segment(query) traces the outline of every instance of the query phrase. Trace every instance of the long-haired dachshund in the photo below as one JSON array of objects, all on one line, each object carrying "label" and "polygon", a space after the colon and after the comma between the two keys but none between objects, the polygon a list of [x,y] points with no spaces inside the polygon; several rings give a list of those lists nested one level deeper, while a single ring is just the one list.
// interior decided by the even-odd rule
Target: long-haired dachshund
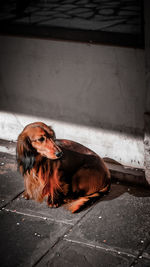
[{"label": "long-haired dachshund", "polygon": [[67,206],[73,213],[81,209],[90,199],[94,199],[103,193],[108,191],[110,186],[110,173],[102,159],[94,152],[82,145],[73,141],[55,138],[55,134],[51,127],[41,122],[35,122],[26,126],[18,138],[17,147],[17,161],[20,173],[23,175],[25,187],[24,197],[27,199],[32,199],[41,202],[47,197],[47,202],[50,207],[57,207],[64,203],[68,203]]}]

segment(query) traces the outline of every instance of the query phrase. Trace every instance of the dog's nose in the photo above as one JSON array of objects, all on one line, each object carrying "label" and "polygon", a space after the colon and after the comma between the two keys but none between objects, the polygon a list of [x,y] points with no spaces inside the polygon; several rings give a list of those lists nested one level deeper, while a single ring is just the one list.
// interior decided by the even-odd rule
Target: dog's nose
[{"label": "dog's nose", "polygon": [[55,153],[55,154],[58,158],[62,156],[63,154],[63,152],[59,152],[61,151]]}]

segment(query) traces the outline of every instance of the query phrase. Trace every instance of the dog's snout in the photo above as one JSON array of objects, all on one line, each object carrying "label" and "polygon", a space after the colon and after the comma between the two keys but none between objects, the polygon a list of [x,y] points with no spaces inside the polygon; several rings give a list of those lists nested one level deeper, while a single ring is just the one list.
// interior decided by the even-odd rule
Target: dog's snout
[{"label": "dog's snout", "polygon": [[58,151],[55,153],[56,157],[60,158],[63,154],[63,152],[59,151]]}]

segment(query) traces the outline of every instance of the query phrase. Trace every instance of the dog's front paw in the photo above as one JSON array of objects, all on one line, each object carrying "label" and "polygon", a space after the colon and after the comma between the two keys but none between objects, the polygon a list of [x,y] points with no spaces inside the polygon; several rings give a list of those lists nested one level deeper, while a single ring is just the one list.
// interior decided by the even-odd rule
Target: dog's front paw
[{"label": "dog's front paw", "polygon": [[23,198],[27,200],[31,199],[30,198],[29,195],[25,190],[22,195],[22,199]]},{"label": "dog's front paw", "polygon": [[58,203],[54,203],[56,204],[52,203],[48,203],[48,206],[52,208],[57,208],[61,205]]},{"label": "dog's front paw", "polygon": [[47,200],[47,203],[49,207],[54,208],[58,208],[62,203],[62,199],[60,198],[54,199],[52,200],[50,196],[49,196]]}]

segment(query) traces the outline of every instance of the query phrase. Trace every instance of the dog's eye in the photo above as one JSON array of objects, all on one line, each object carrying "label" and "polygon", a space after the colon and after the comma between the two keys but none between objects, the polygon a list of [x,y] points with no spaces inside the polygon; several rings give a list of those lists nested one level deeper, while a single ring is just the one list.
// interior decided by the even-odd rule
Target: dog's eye
[{"label": "dog's eye", "polygon": [[38,140],[38,141],[42,142],[46,139],[44,137],[40,137]]}]

